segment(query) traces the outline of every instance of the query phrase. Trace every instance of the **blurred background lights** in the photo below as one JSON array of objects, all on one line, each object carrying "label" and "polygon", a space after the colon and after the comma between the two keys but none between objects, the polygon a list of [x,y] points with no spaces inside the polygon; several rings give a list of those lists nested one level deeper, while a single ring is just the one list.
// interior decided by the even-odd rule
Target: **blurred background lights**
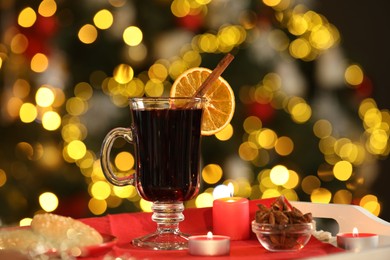
[{"label": "blurred background lights", "polygon": [[139,202],[140,208],[143,210],[141,211],[148,212],[152,212],[152,202],[147,201],[141,198]]},{"label": "blurred background lights", "polygon": [[45,17],[49,17],[54,15],[57,9],[57,5],[55,1],[53,0],[43,0],[39,5],[38,9],[38,13],[42,16]]},{"label": "blurred background lights", "polygon": [[58,206],[59,201],[58,200],[57,196],[54,193],[50,192],[43,192],[39,197],[39,203],[42,209],[46,211],[47,212],[51,212],[55,210]]},{"label": "blurred background lights", "polygon": [[[122,211],[151,211],[151,203],[140,198],[134,186],[116,187],[107,182],[100,167],[99,150],[103,134],[114,125],[129,124],[128,98],[144,96],[158,97],[167,95],[175,79],[186,70],[193,67],[213,67],[224,54],[234,51],[237,62],[232,63],[224,77],[232,86],[237,98],[235,115],[232,122],[214,136],[203,138],[201,180],[199,195],[186,203],[186,207],[210,207],[215,198],[231,196],[233,192],[228,186],[233,186],[234,195],[251,199],[266,198],[282,195],[291,200],[308,200],[321,203],[358,204],[378,216],[381,212],[383,200],[369,193],[378,169],[377,162],[390,154],[390,113],[388,109],[381,109],[371,96],[373,84],[361,65],[344,55],[341,48],[339,30],[325,17],[311,8],[309,4],[287,0],[263,0],[254,5],[246,1],[227,0],[221,5],[220,1],[204,0],[143,1],[108,0],[88,9],[88,5],[49,0],[43,0],[35,5],[11,4],[4,7],[8,18],[0,37],[0,80],[5,83],[1,91],[1,126],[12,138],[1,140],[7,149],[0,158],[0,186],[6,194],[0,201],[3,209],[1,217],[22,212],[13,218],[30,220],[28,215],[41,209],[31,209],[30,197],[39,196],[40,207],[46,211],[55,211],[61,198],[69,196],[84,206],[85,212],[71,212],[79,218],[88,214],[99,215]],[[127,144],[118,140],[113,147],[112,164],[120,177],[134,174],[135,155],[133,150],[127,150]],[[36,181],[36,194],[31,195],[23,185],[28,176],[54,183],[62,183],[48,192],[43,193]]]},{"label": "blurred background lights", "polygon": [[125,43],[130,46],[136,46],[142,42],[143,36],[141,29],[135,26],[130,26],[126,28],[123,33],[123,38]]},{"label": "blurred background lights", "polygon": [[294,144],[292,140],[292,139],[287,136],[283,136],[279,138],[278,138],[275,144],[275,150],[279,155],[284,156],[291,154],[294,148]]},{"label": "blurred background lights", "polygon": [[32,122],[36,119],[37,115],[37,111],[36,106],[30,103],[24,103],[20,108],[19,114],[21,122],[28,123]]},{"label": "blurred background lights", "polygon": [[285,166],[281,165],[276,165],[271,169],[270,176],[272,182],[276,185],[283,185],[288,182],[289,176],[289,172],[287,168]]},{"label": "blurred background lights", "polygon": [[67,146],[67,152],[70,157],[75,160],[81,159],[86,153],[86,148],[85,144],[81,141],[77,140],[72,140]]},{"label": "blurred background lights", "polygon": [[208,192],[203,192],[198,195],[195,200],[195,204],[197,208],[212,207],[213,203],[213,194],[212,194]]},{"label": "blurred background lights", "polygon": [[121,84],[125,84],[130,82],[133,78],[134,74],[132,67],[126,64],[119,64],[114,70],[113,74],[115,81]]},{"label": "blurred background lights", "polygon": [[36,12],[30,7],[26,7],[19,13],[18,20],[18,24],[23,27],[31,27],[35,22],[37,18]]},{"label": "blurred background lights", "polygon": [[35,97],[37,105],[41,106],[42,107],[48,107],[52,105],[55,97],[53,92],[50,88],[46,87],[40,87],[37,91]]},{"label": "blurred background lights", "polygon": [[82,26],[79,31],[78,33],[78,37],[81,42],[85,44],[91,44],[96,41],[98,34],[96,27],[90,24],[85,24],[87,25]]},{"label": "blurred background lights", "polygon": [[338,162],[334,165],[333,172],[336,178],[342,181],[346,181],[347,180],[351,177],[353,170],[353,168],[350,162],[346,161],[341,161],[339,162]]},{"label": "blurred background lights", "polygon": [[61,118],[59,114],[57,112],[53,111],[48,111],[44,113],[42,117],[42,125],[46,130],[51,131],[57,130],[60,126],[61,124]]},{"label": "blurred background lights", "polygon": [[4,170],[0,169],[0,187],[4,186],[4,185],[7,181],[7,176]]},{"label": "blurred background lights", "polygon": [[32,218],[24,218],[19,221],[19,226],[30,226],[32,221]]},{"label": "blurred background lights", "polygon": [[134,158],[132,154],[128,152],[121,152],[115,156],[115,165],[118,169],[119,170],[123,172],[131,170],[134,166]]},{"label": "blurred background lights", "polygon": [[44,72],[48,67],[49,66],[49,62],[48,58],[45,54],[41,53],[36,53],[31,60],[31,70],[38,73]]},{"label": "blurred background lights", "polygon": [[348,67],[345,72],[345,79],[347,83],[353,86],[355,86],[361,84],[363,81],[363,72],[359,65],[353,64]]},{"label": "blurred background lights", "polygon": [[94,183],[93,183],[90,189],[90,192],[93,197],[99,200],[103,200],[108,198],[111,192],[111,189],[109,184],[105,181],[98,181]]},{"label": "blurred background lights", "polygon": [[213,184],[217,183],[222,178],[223,174],[222,168],[218,165],[214,164],[209,164],[204,167],[201,173],[202,178],[206,183]]},{"label": "blurred background lights", "polygon": [[11,44],[11,50],[12,52],[17,54],[21,54],[25,52],[29,44],[28,38],[23,34],[19,33],[20,34],[16,34],[12,39]]},{"label": "blurred background lights", "polygon": [[215,136],[218,140],[222,141],[226,141],[230,139],[233,135],[234,134],[233,127],[231,124],[229,124],[219,132],[215,134]]},{"label": "blurred background lights", "polygon": [[113,17],[112,13],[108,10],[107,9],[103,9],[103,10],[98,11],[95,15],[93,19],[95,26],[100,29],[104,30],[110,28],[113,23]]},{"label": "blurred background lights", "polygon": [[117,187],[119,186],[114,186],[113,189],[114,194],[120,198],[125,199],[133,197],[137,195],[137,192],[134,186],[132,185],[127,185],[129,186]]},{"label": "blurred background lights", "polygon": [[331,201],[332,195],[330,191],[328,189],[324,188],[317,188],[313,190],[311,194],[311,201],[315,203],[330,203]]},{"label": "blurred background lights", "polygon": [[95,198],[91,198],[89,202],[88,203],[88,207],[91,212],[95,215],[99,215],[103,214],[106,210],[107,208],[107,204],[105,200],[100,200]]}]

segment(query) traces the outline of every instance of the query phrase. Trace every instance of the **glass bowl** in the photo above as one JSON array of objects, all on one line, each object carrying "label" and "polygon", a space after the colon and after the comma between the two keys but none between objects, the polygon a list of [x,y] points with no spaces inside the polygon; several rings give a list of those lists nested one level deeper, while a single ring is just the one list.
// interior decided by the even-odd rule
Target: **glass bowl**
[{"label": "glass bowl", "polygon": [[266,249],[270,251],[297,251],[301,249],[306,245],[310,238],[312,233],[313,227],[313,223],[289,224],[284,225],[274,224],[267,224],[257,223],[254,219],[252,222],[252,230],[256,235],[258,240],[262,246]]}]

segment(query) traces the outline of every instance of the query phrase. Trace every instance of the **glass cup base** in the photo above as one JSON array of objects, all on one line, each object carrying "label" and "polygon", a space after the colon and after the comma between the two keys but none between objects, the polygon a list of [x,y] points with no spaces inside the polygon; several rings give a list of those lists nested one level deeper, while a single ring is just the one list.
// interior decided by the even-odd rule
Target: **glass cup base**
[{"label": "glass cup base", "polygon": [[132,242],[133,245],[139,247],[156,250],[183,250],[188,248],[188,235],[180,232],[176,233],[168,232],[158,232],[157,232],[141,237],[134,239]]},{"label": "glass cup base", "polygon": [[135,239],[131,242],[135,246],[149,249],[160,250],[180,250],[188,248],[188,239],[189,235],[181,232],[179,228],[179,223],[184,220],[184,216],[182,213],[184,209],[183,202],[177,201],[169,201],[167,202],[154,202],[152,206],[153,215],[152,216],[152,220],[157,223],[157,230],[153,233]]}]

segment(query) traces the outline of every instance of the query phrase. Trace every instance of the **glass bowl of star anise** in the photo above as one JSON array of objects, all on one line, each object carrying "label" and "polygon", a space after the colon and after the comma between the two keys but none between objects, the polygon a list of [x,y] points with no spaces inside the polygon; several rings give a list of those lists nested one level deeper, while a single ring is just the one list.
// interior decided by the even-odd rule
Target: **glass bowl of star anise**
[{"label": "glass bowl of star anise", "polygon": [[256,213],[256,219],[252,221],[252,230],[256,235],[259,242],[264,248],[270,251],[297,251],[303,248],[308,242],[314,229],[314,224],[311,213],[304,214],[299,210],[288,203],[284,197],[279,197],[269,208],[261,204],[258,205],[259,209]]}]

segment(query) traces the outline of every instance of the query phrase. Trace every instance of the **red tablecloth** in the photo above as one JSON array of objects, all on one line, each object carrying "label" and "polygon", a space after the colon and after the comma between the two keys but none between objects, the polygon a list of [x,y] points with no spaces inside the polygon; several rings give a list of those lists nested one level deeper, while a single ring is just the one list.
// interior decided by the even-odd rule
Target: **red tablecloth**
[{"label": "red tablecloth", "polygon": [[[119,256],[123,255],[137,259],[200,259],[204,260],[211,259],[215,259],[216,257],[193,256],[189,254],[187,250],[160,251],[148,250],[134,247],[130,244],[132,239],[155,231],[156,225],[151,219],[151,213],[124,213],[101,217],[82,219],[83,222],[93,227],[101,233],[112,235],[117,238],[117,243],[110,248],[109,252],[102,252],[101,256],[94,255],[92,259],[96,259],[103,258],[103,254],[110,254],[113,256]],[[330,244],[322,242],[313,237],[303,249],[297,252],[269,252],[262,247],[257,240],[253,233],[249,240],[241,241],[231,241],[231,250],[229,256],[217,256],[218,259],[259,259],[260,257],[266,259],[298,259],[335,253],[344,251],[341,248],[337,248]],[[182,232],[194,235],[202,234],[203,235],[212,230],[212,208],[191,208],[184,211],[185,219],[179,226]],[[271,200],[252,200],[250,203],[250,217],[253,219],[259,203],[266,204],[270,204]]]}]

